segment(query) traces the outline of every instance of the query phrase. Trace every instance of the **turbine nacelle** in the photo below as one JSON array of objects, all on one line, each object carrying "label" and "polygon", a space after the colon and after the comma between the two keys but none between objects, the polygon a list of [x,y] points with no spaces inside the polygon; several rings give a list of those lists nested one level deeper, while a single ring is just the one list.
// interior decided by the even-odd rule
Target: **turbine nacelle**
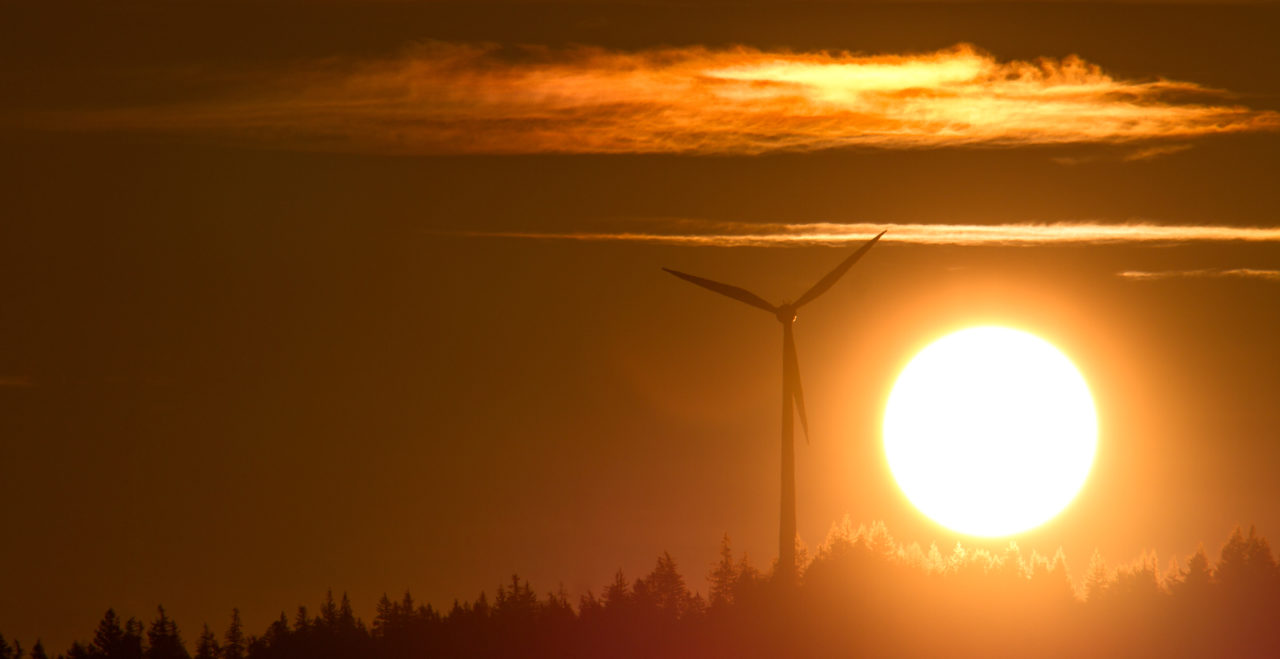
[{"label": "turbine nacelle", "polygon": [[784,366],[784,402],[789,416],[793,407],[799,415],[806,442],[809,438],[807,420],[792,328],[799,308],[823,294],[851,268],[885,234],[882,232],[869,240],[812,286],[793,302],[786,301],[775,306],[754,293],[739,287],[665,268],[666,272],[686,281],[759,309],[772,313],[783,326],[784,334],[783,354]]}]

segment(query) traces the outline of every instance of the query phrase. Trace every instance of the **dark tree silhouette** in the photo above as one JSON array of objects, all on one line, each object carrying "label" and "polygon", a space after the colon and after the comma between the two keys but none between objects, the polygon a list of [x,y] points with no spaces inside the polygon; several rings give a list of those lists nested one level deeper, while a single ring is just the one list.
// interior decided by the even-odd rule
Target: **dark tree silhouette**
[{"label": "dark tree silhouette", "polygon": [[653,571],[644,578],[637,580],[633,588],[633,596],[639,608],[651,610],[660,618],[670,622],[675,622],[701,613],[703,606],[701,598],[689,590],[673,559],[668,552],[664,552],[659,558]]},{"label": "dark tree silhouette", "polygon": [[129,618],[122,626],[119,618],[113,609],[108,609],[95,631],[93,641],[87,646],[74,643],[68,654],[69,659],[143,659],[143,643],[142,624],[134,618]]},{"label": "dark tree silhouette", "polygon": [[193,659],[220,659],[221,655],[221,649],[214,634],[206,623],[197,644],[196,652]]},{"label": "dark tree silhouette", "polygon": [[8,643],[2,634],[0,634],[0,659],[21,659],[23,654],[21,644],[15,639],[12,646]]},{"label": "dark tree silhouette", "polygon": [[223,637],[220,653],[220,659],[244,659],[246,647],[245,638],[238,609],[233,609],[230,623]]},{"label": "dark tree silhouette", "polygon": [[[1255,532],[1236,529],[1222,546],[1216,564],[1202,546],[1180,568],[1176,560],[1163,573],[1154,552],[1112,569],[1096,551],[1074,586],[1061,549],[1050,558],[1011,543],[998,552],[955,545],[950,551],[897,542],[882,524],[855,528],[846,520],[834,527],[793,582],[759,572],[744,556],[735,563],[728,537],[721,538],[719,557],[706,576],[710,603],[689,586],[673,558],[664,552],[648,574],[630,583],[620,570],[598,596],[588,591],[573,609],[562,589],[539,596],[533,585],[516,575],[497,587],[492,602],[483,591],[472,601],[458,601],[444,614],[405,595],[398,600],[380,597],[371,628],[356,618],[350,598],[327,592],[314,618],[301,606],[291,624],[284,612],[259,635],[246,636],[236,609],[221,644],[206,624],[190,659],[283,659],[592,658],[893,656],[898,657],[1133,657],[1280,657],[1280,572],[1268,542]],[[144,635],[142,623],[107,610],[88,644],[73,642],[64,659],[189,659],[179,632],[162,607]],[[0,659],[24,659],[18,642],[0,636]],[[35,644],[29,658],[46,659],[43,645]]]},{"label": "dark tree silhouette", "polygon": [[147,632],[148,647],[144,653],[145,659],[191,659],[181,639],[176,623],[168,617],[163,606],[159,606],[157,618],[152,622]]},{"label": "dark tree silhouette", "polygon": [[709,606],[714,609],[725,608],[733,603],[735,586],[737,579],[737,567],[734,563],[729,537],[726,533],[722,538],[719,555],[719,560],[714,566],[708,578],[709,584]]}]

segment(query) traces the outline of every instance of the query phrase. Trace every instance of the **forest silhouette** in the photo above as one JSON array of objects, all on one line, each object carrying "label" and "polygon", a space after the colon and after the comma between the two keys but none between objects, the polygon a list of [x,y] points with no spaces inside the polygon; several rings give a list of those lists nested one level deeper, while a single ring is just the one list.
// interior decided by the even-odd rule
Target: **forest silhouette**
[{"label": "forest silhouette", "polygon": [[[259,634],[247,634],[236,609],[221,634],[205,625],[190,652],[176,624],[160,606],[149,625],[107,610],[89,642],[76,642],[57,656],[66,659],[396,659],[453,657],[813,657],[862,655],[884,657],[1280,656],[1280,571],[1266,538],[1236,528],[1213,561],[1202,547],[1182,564],[1175,558],[1162,569],[1154,552],[1112,568],[1096,553],[1074,580],[1061,549],[1053,556],[1022,552],[1015,542],[999,553],[957,545],[947,550],[897,542],[882,523],[854,528],[848,519],[833,526],[825,541],[812,552],[798,545],[799,580],[795,583],[754,567],[746,555],[735,557],[727,535],[706,578],[705,596],[691,588],[670,554],[663,553],[650,573],[632,580],[619,571],[598,595],[590,591],[573,604],[562,590],[541,594],[517,575],[488,595],[442,609],[416,602],[408,592],[396,600],[382,596],[371,625],[357,618],[345,593],[337,602],[330,591],[314,615],[303,605],[292,617],[284,613]],[[29,649],[0,635],[0,659],[47,659],[51,656],[38,640]]]}]

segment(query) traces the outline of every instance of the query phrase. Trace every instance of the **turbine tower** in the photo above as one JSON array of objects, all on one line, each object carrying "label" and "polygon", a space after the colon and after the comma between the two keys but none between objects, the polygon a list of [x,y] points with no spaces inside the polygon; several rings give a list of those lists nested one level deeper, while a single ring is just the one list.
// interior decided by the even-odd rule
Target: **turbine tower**
[{"label": "turbine tower", "polygon": [[796,517],[794,450],[793,432],[794,428],[793,411],[798,411],[806,442],[809,438],[806,415],[792,328],[798,309],[826,291],[838,280],[884,235],[882,231],[849,256],[796,300],[775,306],[745,289],[665,268],[663,270],[684,280],[773,314],[783,327],[783,369],[781,443],[781,505],[779,539],[779,575],[784,583],[793,583],[796,576],[795,553]]}]

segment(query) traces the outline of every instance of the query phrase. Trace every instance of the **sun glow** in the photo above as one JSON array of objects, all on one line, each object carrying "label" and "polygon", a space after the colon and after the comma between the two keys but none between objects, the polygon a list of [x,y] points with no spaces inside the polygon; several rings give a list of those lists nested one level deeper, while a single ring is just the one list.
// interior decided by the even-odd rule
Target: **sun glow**
[{"label": "sun glow", "polygon": [[891,393],[884,417],[885,452],[891,471],[907,498],[928,517],[953,530],[977,536],[1004,536],[1030,529],[1055,516],[1074,498],[1088,475],[1096,450],[1097,420],[1088,385],[1070,360],[1048,342],[1025,332],[992,326],[965,329],[939,339],[920,352],[901,373]]}]

